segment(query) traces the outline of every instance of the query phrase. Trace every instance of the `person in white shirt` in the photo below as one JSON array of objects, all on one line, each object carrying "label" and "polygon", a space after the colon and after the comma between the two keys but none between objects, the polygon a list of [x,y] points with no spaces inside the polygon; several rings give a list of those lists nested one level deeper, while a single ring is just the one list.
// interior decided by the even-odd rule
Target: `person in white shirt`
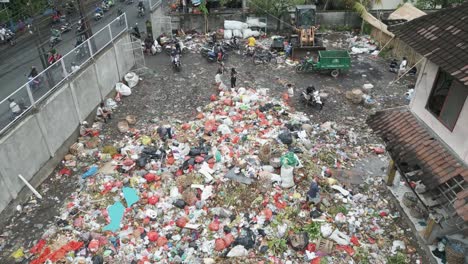
[{"label": "person in white shirt", "polygon": [[97,109],[96,114],[97,118],[99,119],[103,119],[104,122],[107,123],[107,119],[111,119],[111,113],[105,106],[104,102],[101,102]]},{"label": "person in white shirt", "polygon": [[74,63],[72,63],[71,69],[72,73],[76,72],[76,71],[80,70],[80,66],[79,66]]},{"label": "person in white shirt", "polygon": [[403,57],[403,59],[401,63],[400,62],[399,72],[398,76],[400,77],[402,75],[406,72],[407,64],[407,58],[405,57]]},{"label": "person in white shirt", "polygon": [[19,105],[15,102],[13,98],[9,98],[8,100],[10,103],[9,105],[10,109],[15,117],[21,114],[21,109]]},{"label": "person in white shirt", "polygon": [[2,25],[0,28],[0,40],[3,42],[5,40],[6,30]]}]

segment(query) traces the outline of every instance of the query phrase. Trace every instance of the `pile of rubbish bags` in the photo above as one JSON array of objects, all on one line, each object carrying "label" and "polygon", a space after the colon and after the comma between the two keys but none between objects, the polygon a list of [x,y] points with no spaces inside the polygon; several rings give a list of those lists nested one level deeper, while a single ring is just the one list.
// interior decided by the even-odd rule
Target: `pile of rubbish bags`
[{"label": "pile of rubbish bags", "polygon": [[[18,249],[16,256],[29,258],[34,263],[63,260],[73,263],[223,263],[303,263],[387,263],[386,256],[414,254],[414,250],[405,239],[398,239],[403,232],[396,224],[399,215],[389,209],[388,202],[380,196],[378,189],[382,184],[378,178],[368,180],[366,192],[356,192],[333,177],[335,170],[349,168],[366,155],[373,155],[366,146],[360,146],[352,129],[332,122],[314,124],[305,114],[292,111],[286,102],[270,98],[264,90],[240,89],[211,96],[211,103],[199,110],[194,120],[188,122],[176,121],[164,124],[149,123],[142,128],[130,127],[124,131],[125,138],[103,146],[99,134],[102,125],[94,124],[88,134],[73,145],[61,166],[59,177],[80,177],[80,188],[71,194],[55,224],[48,227],[41,239],[28,249]],[[314,176],[318,178],[322,200],[320,209],[307,201],[306,194]]]}]

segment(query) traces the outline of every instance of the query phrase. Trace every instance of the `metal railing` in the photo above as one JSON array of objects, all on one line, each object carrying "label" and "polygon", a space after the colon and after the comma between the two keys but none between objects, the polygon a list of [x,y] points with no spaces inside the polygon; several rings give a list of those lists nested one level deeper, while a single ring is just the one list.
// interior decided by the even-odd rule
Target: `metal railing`
[{"label": "metal railing", "polygon": [[[42,101],[52,93],[62,84],[83,67],[86,63],[92,59],[121,35],[128,30],[128,26],[126,14],[124,13],[102,28],[81,44],[66,54],[60,59],[38,74],[35,78],[31,79],[0,102],[0,134],[2,134],[18,120],[25,115],[40,102]],[[13,113],[14,107],[15,103],[21,108],[21,112],[17,114]],[[14,104],[9,100],[13,98]]]}]

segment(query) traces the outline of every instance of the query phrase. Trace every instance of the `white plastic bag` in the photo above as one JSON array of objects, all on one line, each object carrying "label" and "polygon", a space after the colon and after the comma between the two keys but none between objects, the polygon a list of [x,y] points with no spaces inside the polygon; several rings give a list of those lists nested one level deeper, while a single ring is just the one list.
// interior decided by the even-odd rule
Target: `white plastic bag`
[{"label": "white plastic bag", "polygon": [[139,80],[139,78],[137,74],[133,72],[128,72],[124,77],[124,78],[128,85],[128,87],[132,88],[138,84]]},{"label": "white plastic bag", "polygon": [[227,257],[241,257],[246,256],[248,255],[248,251],[241,245],[237,245],[231,249],[227,255]]},{"label": "white plastic bag", "polygon": [[221,124],[220,126],[219,124],[217,131],[222,133],[222,135],[224,135],[231,134],[231,130],[230,129],[227,125],[223,124]]},{"label": "white plastic bag", "polygon": [[281,181],[282,179],[281,186],[283,188],[290,188],[294,186],[294,180],[293,173],[294,167],[290,166],[282,166],[281,169]]},{"label": "white plastic bag", "polygon": [[124,84],[119,82],[119,83],[116,84],[116,91],[122,95],[123,96],[127,96],[131,95],[131,91],[130,87]]}]

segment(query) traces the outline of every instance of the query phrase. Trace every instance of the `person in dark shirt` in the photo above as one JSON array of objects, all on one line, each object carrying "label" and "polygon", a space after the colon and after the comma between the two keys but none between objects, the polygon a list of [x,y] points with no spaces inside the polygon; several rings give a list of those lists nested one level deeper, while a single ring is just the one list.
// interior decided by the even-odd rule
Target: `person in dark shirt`
[{"label": "person in dark shirt", "polygon": [[231,71],[231,88],[235,88],[236,86],[237,77],[237,73],[235,68],[232,68]]}]

